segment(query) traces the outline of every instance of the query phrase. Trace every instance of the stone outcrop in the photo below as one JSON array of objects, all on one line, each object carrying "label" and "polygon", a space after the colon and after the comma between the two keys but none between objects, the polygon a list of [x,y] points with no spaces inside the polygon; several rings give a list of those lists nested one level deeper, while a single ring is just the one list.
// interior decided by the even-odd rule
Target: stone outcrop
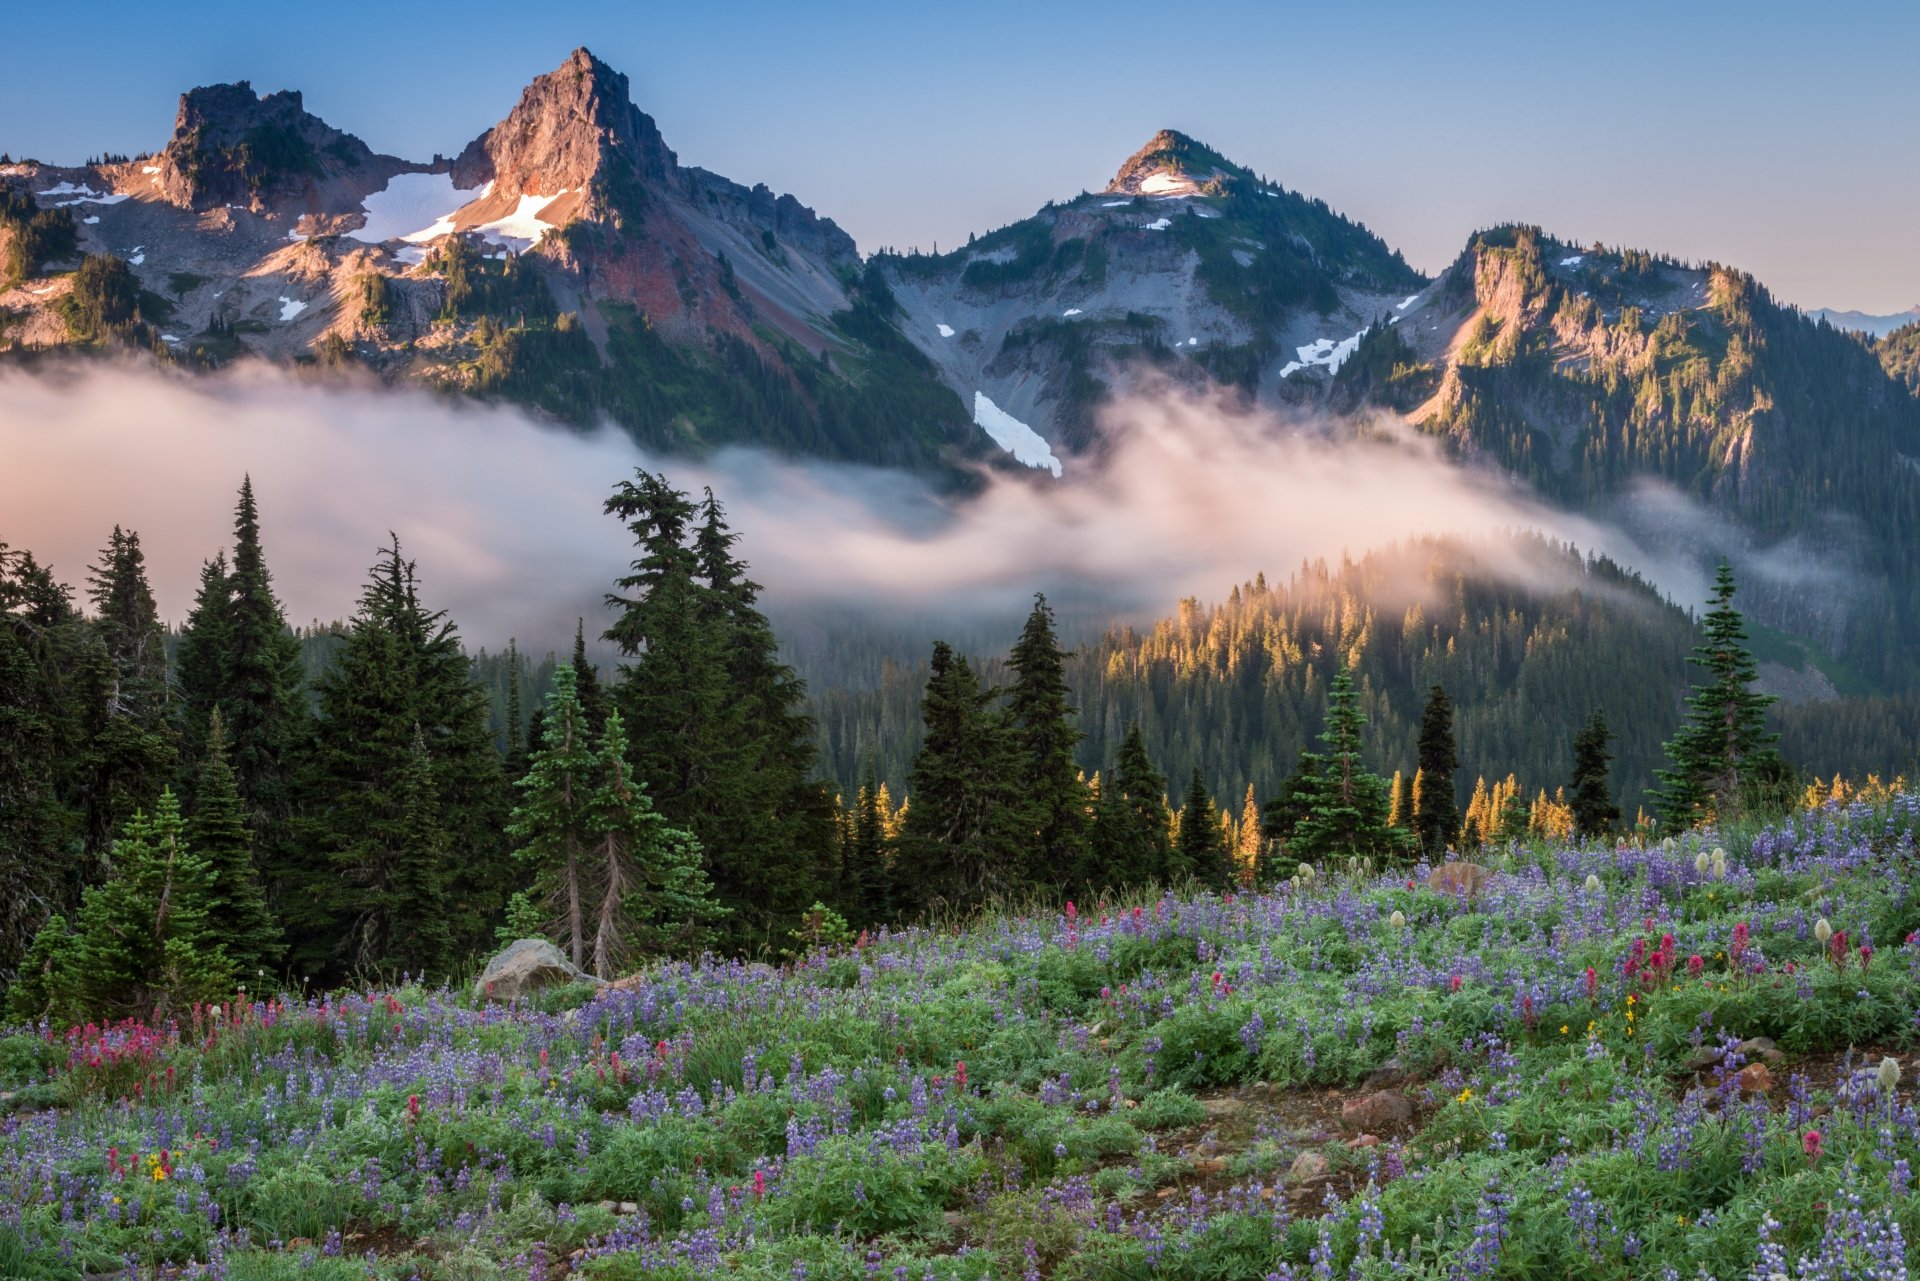
[{"label": "stone outcrop", "polygon": [[546,939],[522,939],[514,942],[491,959],[475,983],[475,998],[501,1002],[516,1000],[548,988],[584,981],[598,986],[602,981],[578,969],[560,949]]}]

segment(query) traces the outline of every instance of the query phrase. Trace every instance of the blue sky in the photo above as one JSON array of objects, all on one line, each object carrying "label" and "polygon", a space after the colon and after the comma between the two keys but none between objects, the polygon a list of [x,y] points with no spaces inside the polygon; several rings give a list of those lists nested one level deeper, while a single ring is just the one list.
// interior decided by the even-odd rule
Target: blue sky
[{"label": "blue sky", "polygon": [[591,2],[542,5],[475,0],[455,7],[341,0],[319,7],[248,3],[152,5],[97,0],[82,7],[35,2],[11,7],[0,87],[0,150],[71,164],[96,151],[142,151],[165,142],[178,93],[190,85],[246,78],[259,90],[301,88],[309,109],[385,151],[417,159],[455,151],[509,110],[521,86],[583,43],[622,71],[683,161],[792,193],[848,228],[863,248],[951,245],[1085,188],[1097,188],[1157,127],[1178,127],[1255,169],[1365,222],[1427,272],[1445,266],[1475,228],[1518,219],[1567,238],[1639,246],[1751,268],[1787,302],[1889,312],[1920,302],[1920,166],[1920,5],[1868,2],[1829,6],[1713,2],[1557,4],[1038,2],[959,5]]}]

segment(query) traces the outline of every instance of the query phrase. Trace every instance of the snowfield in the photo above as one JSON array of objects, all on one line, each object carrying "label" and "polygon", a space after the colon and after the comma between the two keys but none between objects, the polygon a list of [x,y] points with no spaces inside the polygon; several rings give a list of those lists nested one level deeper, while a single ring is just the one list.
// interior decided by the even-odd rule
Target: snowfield
[{"label": "snowfield", "polygon": [[63,181],[55,186],[38,192],[39,196],[70,196],[74,198],[54,201],[53,207],[67,207],[85,203],[108,205],[120,203],[130,198],[127,194],[101,194],[84,185],[77,186],[69,181]]},{"label": "snowfield", "polygon": [[477,189],[456,189],[450,174],[413,174],[395,175],[381,191],[369,194],[361,204],[367,220],[362,228],[344,233],[350,238],[366,243],[380,243],[392,240],[416,241],[429,240],[453,231],[452,215],[465,204],[488,193],[490,185]]},{"label": "snowfield", "polygon": [[1334,374],[1356,350],[1367,328],[1350,337],[1339,341],[1323,338],[1296,349],[1298,358],[1281,368],[1280,377],[1288,377],[1302,369],[1316,366],[1323,367]]},{"label": "snowfield", "polygon": [[941,338],[950,338],[954,336],[955,332],[952,327],[944,323],[937,323],[936,328]]},{"label": "snowfield", "polygon": [[1009,415],[983,393],[976,390],[974,402],[974,422],[1018,461],[1030,467],[1046,467],[1057,479],[1062,473],[1061,462],[1053,453],[1048,442],[1030,427]]},{"label": "snowfield", "polygon": [[1144,224],[1143,229],[1150,230],[1166,230],[1171,226],[1169,218],[1161,217],[1150,223]]},{"label": "snowfield", "polygon": [[520,195],[515,211],[501,218],[472,228],[488,243],[504,246],[516,253],[525,252],[539,242],[546,233],[556,229],[552,224],[538,220],[537,214],[568,191],[564,190],[550,195]]},{"label": "snowfield", "polygon": [[282,304],[280,315],[280,321],[285,322],[291,321],[308,308],[309,304],[304,301],[291,299],[283,296],[278,299]]},{"label": "snowfield", "polygon": [[1144,194],[1162,194],[1191,191],[1195,185],[1188,179],[1176,173],[1163,171],[1153,174],[1140,183],[1140,191]]}]

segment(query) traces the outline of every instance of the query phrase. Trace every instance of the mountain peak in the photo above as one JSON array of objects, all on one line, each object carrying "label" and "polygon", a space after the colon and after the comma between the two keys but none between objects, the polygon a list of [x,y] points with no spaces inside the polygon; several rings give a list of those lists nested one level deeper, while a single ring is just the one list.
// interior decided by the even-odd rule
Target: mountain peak
[{"label": "mountain peak", "polygon": [[580,46],[554,70],[534,78],[506,119],[469,145],[452,166],[456,185],[468,189],[492,181],[494,200],[581,192],[581,214],[593,218],[606,205],[638,205],[634,189],[665,182],[677,170],[677,161],[650,117],[633,106],[628,78]]},{"label": "mountain peak", "polygon": [[256,206],[271,197],[295,190],[310,192],[316,183],[336,174],[361,169],[376,158],[358,137],[339,131],[305,110],[301,93],[291,89],[257,96],[248,80],[194,88],[181,96],[172,136],[158,159],[156,183],[168,201],[186,209],[203,209],[228,203]]},{"label": "mountain peak", "polygon": [[1106,189],[1109,193],[1133,195],[1186,195],[1202,192],[1209,184],[1245,173],[1215,150],[1184,134],[1171,129],[1162,129],[1122,165]]}]

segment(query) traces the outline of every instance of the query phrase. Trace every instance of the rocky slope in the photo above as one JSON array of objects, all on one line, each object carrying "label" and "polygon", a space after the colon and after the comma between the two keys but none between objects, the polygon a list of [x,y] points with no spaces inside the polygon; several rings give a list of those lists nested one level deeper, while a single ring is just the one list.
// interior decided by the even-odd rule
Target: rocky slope
[{"label": "rocky slope", "polygon": [[1351,353],[1357,332],[1378,317],[1405,315],[1428,283],[1368,230],[1314,201],[1260,178],[1191,138],[1165,130],[1125,162],[1106,189],[1057,203],[946,255],[888,255],[878,260],[903,310],[902,327],[962,397],[1018,420],[1067,456],[1096,446],[1098,406],[1147,372],[1234,385],[1250,398],[1272,403],[1308,399],[1314,371],[1329,373]]},{"label": "rocky slope", "polygon": [[577,423],[609,417],[649,443],[693,449],[746,439],[803,452],[914,466],[945,465],[979,452],[981,438],[925,360],[873,315],[852,238],[794,198],[681,165],[620,75],[583,49],[529,85],[507,118],[447,160],[423,165],[381,155],[305,111],[297,92],[257,96],[246,83],[198,88],[183,96],[171,140],[151,157],[72,170],[28,163],[0,169],[0,184],[72,219],[78,254],[117,257],[132,271],[139,316],[107,336],[75,326],[74,256],[36,264],[0,296],[0,349],[32,354],[107,339],[186,364],[218,365],[248,354],[278,361],[365,364],[387,377],[520,401]]}]

